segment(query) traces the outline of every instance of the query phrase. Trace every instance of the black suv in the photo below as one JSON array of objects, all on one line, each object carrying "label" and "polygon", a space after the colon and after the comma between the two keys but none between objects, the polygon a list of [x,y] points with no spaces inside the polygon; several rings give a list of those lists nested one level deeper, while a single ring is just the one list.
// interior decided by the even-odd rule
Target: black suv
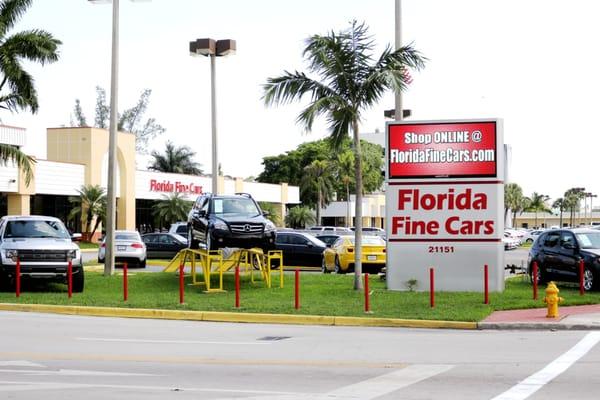
[{"label": "black suv", "polygon": [[529,253],[528,262],[528,270],[531,278],[533,271],[533,262],[536,261],[538,265],[538,282],[543,283],[551,280],[562,281],[579,282],[579,261],[584,260],[584,290],[600,289],[600,230],[577,228],[575,229],[561,229],[545,231],[535,241]]},{"label": "black suv", "polygon": [[274,248],[276,233],[276,226],[266,218],[267,214],[261,210],[258,204],[248,193],[238,193],[234,195],[224,195],[204,194],[199,196],[195,202],[188,216],[188,247],[195,248],[201,246],[209,250],[214,250],[226,247],[250,248],[259,247],[266,251]]}]

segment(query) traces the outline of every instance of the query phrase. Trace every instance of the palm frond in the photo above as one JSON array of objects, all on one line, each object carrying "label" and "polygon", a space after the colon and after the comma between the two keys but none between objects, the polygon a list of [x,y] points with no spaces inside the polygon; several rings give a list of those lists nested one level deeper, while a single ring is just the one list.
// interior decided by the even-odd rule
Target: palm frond
[{"label": "palm frond", "polygon": [[8,30],[10,30],[30,6],[33,0],[4,0],[0,6],[0,36],[4,36]]},{"label": "palm frond", "polygon": [[10,161],[14,162],[17,166],[25,175],[25,182],[28,186],[33,178],[33,165],[36,162],[34,158],[24,153],[16,147],[9,145],[0,143],[0,164],[6,165]]}]

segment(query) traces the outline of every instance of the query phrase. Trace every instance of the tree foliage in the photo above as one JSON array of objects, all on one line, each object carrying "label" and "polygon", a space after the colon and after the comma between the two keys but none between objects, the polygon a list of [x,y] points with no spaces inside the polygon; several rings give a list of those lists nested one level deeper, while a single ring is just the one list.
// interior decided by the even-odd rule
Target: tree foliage
[{"label": "tree foliage", "polygon": [[0,143],[0,165],[8,165],[10,161],[15,164],[25,175],[25,184],[28,186],[33,178],[33,166],[36,162],[34,158],[28,155],[23,152],[18,148],[14,146],[7,144]]},{"label": "tree foliage", "polygon": [[35,114],[39,107],[38,99],[33,77],[23,68],[23,60],[43,64],[56,62],[59,57],[58,48],[62,43],[49,32],[39,29],[27,30],[11,34],[9,32],[32,4],[33,0],[1,0],[0,5],[0,72],[3,76],[0,81],[0,109],[8,110],[12,112],[29,109]]},{"label": "tree foliage", "polygon": [[163,195],[161,200],[156,201],[152,212],[157,226],[169,226],[173,223],[187,220],[188,214],[192,207],[193,202],[183,198],[182,194],[177,193],[167,195]]},{"label": "tree foliage", "polygon": [[302,229],[309,225],[313,225],[315,222],[315,216],[313,211],[309,207],[305,206],[296,206],[289,209],[285,218],[286,226],[296,229]]},{"label": "tree foliage", "polygon": [[333,194],[333,187],[334,177],[329,162],[325,160],[315,160],[304,168],[304,175],[301,181],[300,188],[300,192],[303,197],[310,197],[311,195],[316,193],[316,197],[312,203],[316,211],[316,218],[317,224],[321,224],[320,212],[321,208],[325,207],[331,201]]},{"label": "tree foliage", "polygon": [[157,151],[152,151],[151,155],[152,159],[147,169],[161,172],[186,174],[193,175],[202,175],[201,165],[193,160],[196,153],[191,150],[188,146],[184,146],[176,147],[171,141],[167,141],[164,154]]},{"label": "tree foliage", "polygon": [[[70,197],[69,200],[73,207],[67,218],[71,220],[80,215],[84,233],[88,234],[88,240],[92,238],[99,225],[104,222],[106,215],[106,203],[107,201],[105,189],[98,185],[83,185],[77,190],[79,197]],[[92,222],[94,222],[94,227],[90,230]]]},{"label": "tree foliage", "polygon": [[[165,132],[165,128],[158,124],[154,118],[143,119],[149,104],[151,89],[145,89],[141,94],[138,103],[118,114],[117,130],[132,133],[136,135],[136,150],[140,153],[146,153],[149,141],[152,139]],[[94,125],[97,128],[108,129],[110,122],[110,107],[107,103],[105,90],[97,85],[96,90],[96,101]],[[71,122],[71,126],[87,126],[86,118],[81,108],[79,99],[76,99]]]},{"label": "tree foliage", "polygon": [[363,162],[359,129],[362,113],[377,104],[385,92],[390,89],[398,93],[406,87],[407,79],[407,68],[421,68],[424,64],[424,58],[411,46],[405,46],[393,51],[389,45],[379,57],[373,57],[374,43],[368,32],[366,25],[353,22],[350,29],[336,33],[332,31],[326,35],[314,35],[307,40],[303,55],[308,63],[309,76],[303,72],[285,72],[281,76],[269,78],[263,87],[264,91],[263,98],[266,105],[286,104],[295,101],[300,101],[305,97],[311,98],[309,103],[297,117],[297,121],[309,133],[316,118],[325,117],[329,128],[331,141],[337,148],[352,132],[355,161],[356,196],[355,265],[354,288],[358,289],[362,288],[361,273],[362,247],[362,228]]}]

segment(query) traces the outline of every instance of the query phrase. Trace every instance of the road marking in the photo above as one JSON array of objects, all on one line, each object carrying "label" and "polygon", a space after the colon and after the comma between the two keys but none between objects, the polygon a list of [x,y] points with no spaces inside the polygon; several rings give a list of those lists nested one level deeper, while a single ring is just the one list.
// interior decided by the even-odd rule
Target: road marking
[{"label": "road marking", "polygon": [[530,376],[521,382],[505,392],[493,398],[492,400],[524,400],[533,394],[559,375],[565,371],[593,348],[600,340],[600,332],[590,332],[572,348],[560,356],[541,370]]},{"label": "road marking", "polygon": [[[368,400],[372,400],[445,372],[453,368],[453,365],[423,365],[417,364],[386,374],[382,375],[354,384],[346,386],[321,394],[312,394],[307,393],[299,394],[292,394],[278,398],[278,400]],[[244,400],[267,400],[272,398],[261,396],[259,397],[244,398]],[[221,400],[234,400],[232,398]]]},{"label": "road marking", "polygon": [[0,367],[6,366],[19,367],[27,367],[32,368],[30,367],[41,368],[45,368],[45,366],[43,365],[34,363],[29,361],[21,360],[15,360],[13,361],[0,361]]},{"label": "road marking", "polygon": [[142,373],[130,373],[110,372],[100,371],[78,370],[65,369],[53,370],[33,370],[11,369],[0,369],[0,373],[15,373],[27,375],[32,376],[30,375],[43,376],[49,375],[68,376],[165,376],[163,375],[150,374]]},{"label": "road marking", "polygon": [[203,341],[181,340],[151,340],[137,339],[115,338],[87,338],[83,337],[81,338],[76,338],[77,340],[86,341],[114,342],[142,343],[172,344],[199,344],[222,345],[268,345],[272,343],[267,341],[255,342],[232,342],[210,341]]},{"label": "road marking", "polygon": [[[0,381],[0,392],[9,392],[43,390],[43,391],[52,390],[78,389],[81,388],[102,388],[122,390],[131,390],[135,391],[148,390],[167,392],[175,391],[190,392],[215,393],[227,393],[261,395],[266,395],[268,399],[273,399],[273,396],[278,395],[277,399],[285,398],[280,396],[298,395],[296,393],[290,392],[259,390],[241,390],[233,389],[211,388],[178,387],[168,386],[123,385],[111,384],[78,384],[55,382],[17,381]],[[235,397],[239,400],[241,398]],[[309,397],[314,399],[316,397]]]}]

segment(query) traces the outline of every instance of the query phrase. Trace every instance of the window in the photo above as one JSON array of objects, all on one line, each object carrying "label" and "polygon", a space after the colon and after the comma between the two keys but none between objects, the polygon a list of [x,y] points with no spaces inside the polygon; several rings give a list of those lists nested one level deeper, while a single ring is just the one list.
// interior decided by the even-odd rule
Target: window
[{"label": "window", "polygon": [[563,247],[567,247],[568,244],[573,245],[575,244],[575,240],[574,236],[570,233],[568,232],[564,232],[566,233],[562,233],[560,239],[560,245]]},{"label": "window", "polygon": [[157,240],[157,236],[155,235],[147,235],[143,237],[143,241],[146,243],[155,243]]},{"label": "window", "polygon": [[544,238],[544,242],[543,243],[545,247],[553,247],[557,245],[559,241],[560,235],[557,233],[550,233]]}]

